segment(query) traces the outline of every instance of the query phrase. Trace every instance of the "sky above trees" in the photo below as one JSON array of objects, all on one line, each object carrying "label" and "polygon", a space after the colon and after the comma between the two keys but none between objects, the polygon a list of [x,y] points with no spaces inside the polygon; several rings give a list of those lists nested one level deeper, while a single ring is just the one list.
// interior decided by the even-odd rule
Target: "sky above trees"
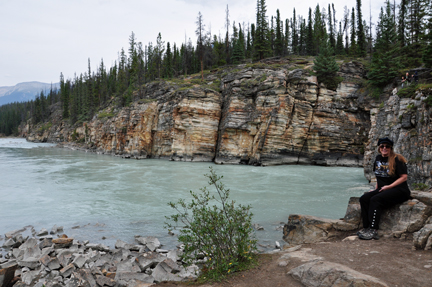
[{"label": "sky above trees", "polygon": [[[238,0],[223,2],[207,0],[160,0],[156,1],[142,0],[79,0],[75,1],[51,0],[2,0],[0,4],[0,63],[0,86],[12,86],[20,82],[37,81],[49,83],[58,82],[60,73],[66,78],[73,78],[75,73],[79,74],[86,70],[89,58],[95,70],[102,59],[109,68],[118,58],[118,54],[122,48],[127,49],[130,35],[133,30],[137,41],[146,45],[151,41],[154,45],[159,32],[163,41],[179,45],[190,38],[195,46],[197,37],[195,33],[198,13],[201,12],[206,30],[211,30],[211,34],[224,36],[225,32],[226,9],[228,4],[230,24],[238,23],[247,25],[256,21],[256,0]],[[356,5],[356,0],[308,1],[267,0],[267,17],[276,16],[276,10],[280,9],[280,16],[282,20],[293,17],[293,7],[297,14],[307,18],[309,6],[313,9],[318,4],[323,8],[327,8],[328,4],[334,3],[336,11],[336,19],[341,20],[345,5],[349,10]],[[362,2],[363,19],[369,22],[370,4],[372,12],[372,24],[377,21],[380,7],[384,5],[384,1]]]}]

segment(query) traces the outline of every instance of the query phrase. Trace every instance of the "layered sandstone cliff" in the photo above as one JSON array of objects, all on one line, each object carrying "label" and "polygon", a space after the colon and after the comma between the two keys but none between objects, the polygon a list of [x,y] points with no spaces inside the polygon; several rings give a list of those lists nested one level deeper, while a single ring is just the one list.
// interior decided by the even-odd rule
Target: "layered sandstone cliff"
[{"label": "layered sandstone cliff", "polygon": [[363,152],[370,128],[369,112],[363,102],[356,83],[363,75],[362,65],[351,63],[342,65],[341,74],[345,79],[336,91],[331,91],[319,86],[315,77],[309,74],[310,67],[286,63],[278,66],[239,66],[236,70],[217,71],[208,75],[204,83],[193,85],[193,78],[180,81],[163,81],[147,84],[144,88],[144,96],[129,106],[122,108],[108,107],[95,116],[92,120],[77,127],[72,127],[60,119],[52,119],[53,126],[43,131],[37,127],[27,126],[27,138],[31,141],[66,142],[84,142],[85,147],[96,152],[136,158],[163,158],[182,161],[212,161],[224,163],[264,165],[287,164],[309,164],[351,166],[363,166]]}]

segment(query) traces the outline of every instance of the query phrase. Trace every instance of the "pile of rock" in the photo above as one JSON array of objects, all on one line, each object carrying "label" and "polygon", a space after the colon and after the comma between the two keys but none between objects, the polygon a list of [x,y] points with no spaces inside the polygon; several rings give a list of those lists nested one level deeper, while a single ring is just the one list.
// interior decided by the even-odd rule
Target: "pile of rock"
[{"label": "pile of rock", "polygon": [[[101,286],[149,286],[155,282],[168,281],[181,281],[196,278],[200,269],[195,264],[186,268],[182,265],[179,256],[182,250],[166,250],[160,249],[161,245],[158,239],[151,236],[147,237],[135,236],[136,244],[129,244],[120,240],[116,242],[114,250],[102,244],[94,244],[87,241],[81,242],[68,237],[64,234],[55,238],[45,229],[38,233],[24,238],[22,234],[25,229],[10,232],[5,235],[5,241],[2,247],[6,254],[3,259],[0,255],[0,287],[18,286],[35,286],[39,287],[46,286],[86,286],[90,287]],[[63,229],[55,227],[50,233],[55,233]]]}]

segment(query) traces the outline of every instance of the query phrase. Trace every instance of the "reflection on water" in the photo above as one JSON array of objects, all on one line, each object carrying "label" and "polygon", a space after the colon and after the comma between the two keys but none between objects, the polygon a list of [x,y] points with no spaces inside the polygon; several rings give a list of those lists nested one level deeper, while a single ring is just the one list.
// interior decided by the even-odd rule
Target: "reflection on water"
[{"label": "reflection on water", "polygon": [[167,230],[162,227],[166,216],[174,213],[167,203],[182,198],[189,198],[189,190],[196,191],[208,183],[203,174],[208,172],[211,165],[219,175],[224,175],[223,182],[231,191],[231,198],[242,204],[251,204],[255,223],[262,225],[266,230],[257,232],[260,242],[266,244],[282,239],[282,230],[275,230],[286,221],[289,214],[304,214],[336,219],[344,216],[349,197],[358,196],[368,187],[361,168],[302,166],[278,166],[262,167],[231,165],[215,165],[211,163],[197,163],[175,162],[160,160],[135,160],[57,148],[53,145],[28,143],[22,139],[0,139],[0,198],[0,234],[32,224],[37,231],[43,228],[50,229],[53,225],[64,226],[65,233],[69,236],[113,246],[117,238],[132,243],[134,235],[157,236],[164,245],[173,246],[175,238],[167,236]]}]

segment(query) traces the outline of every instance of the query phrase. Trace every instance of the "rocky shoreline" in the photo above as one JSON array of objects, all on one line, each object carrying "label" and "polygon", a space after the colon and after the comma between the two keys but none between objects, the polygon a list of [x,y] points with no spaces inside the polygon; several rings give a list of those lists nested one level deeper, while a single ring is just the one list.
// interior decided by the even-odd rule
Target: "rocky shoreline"
[{"label": "rocky shoreline", "polygon": [[[29,227],[6,233],[1,249],[6,252],[6,256],[0,258],[0,287],[44,286],[49,287],[102,286],[149,286],[166,281],[184,281],[196,279],[200,271],[200,261],[189,267],[184,266],[180,258],[181,246],[173,250],[162,249],[159,240],[154,237],[135,236],[135,244],[130,244],[118,239],[114,248],[101,244],[91,243],[87,240],[81,241],[69,238],[63,233],[63,228],[55,226],[50,231],[43,229],[38,232]],[[306,286],[317,286],[322,283],[324,279],[362,286],[389,286],[377,278],[371,277],[349,268],[343,264],[325,261],[321,258],[310,254],[301,246],[314,244],[352,233],[360,227],[360,212],[358,198],[350,198],[345,217],[339,220],[333,220],[304,215],[291,214],[284,228],[284,240],[289,244],[270,253],[280,252],[279,266],[283,267],[288,265],[290,261],[299,259],[303,262],[288,270],[286,274]],[[429,251],[432,247],[432,189],[426,192],[412,191],[413,199],[389,209],[383,214],[380,235],[383,239],[398,238],[403,239],[412,238],[412,250],[422,250]],[[343,241],[357,240],[357,236],[348,236]],[[26,232],[31,232],[31,236],[22,236]],[[328,284],[319,286],[335,286]],[[199,260],[206,260],[204,256]]]},{"label": "rocky shoreline", "polygon": [[[118,239],[113,249],[103,244],[90,243],[88,240],[80,241],[68,237],[63,232],[63,227],[54,226],[49,233],[47,229],[36,232],[33,227],[28,227],[6,233],[1,249],[6,252],[5,256],[0,256],[0,287],[19,286],[35,286],[39,287],[60,286],[149,286],[154,283],[165,281],[181,281],[195,279],[199,273],[199,262],[186,268],[180,260],[181,246],[174,250],[163,249],[159,240],[152,236],[144,237],[135,235],[135,244],[130,244]],[[22,236],[27,232],[31,232],[30,236]]]}]

